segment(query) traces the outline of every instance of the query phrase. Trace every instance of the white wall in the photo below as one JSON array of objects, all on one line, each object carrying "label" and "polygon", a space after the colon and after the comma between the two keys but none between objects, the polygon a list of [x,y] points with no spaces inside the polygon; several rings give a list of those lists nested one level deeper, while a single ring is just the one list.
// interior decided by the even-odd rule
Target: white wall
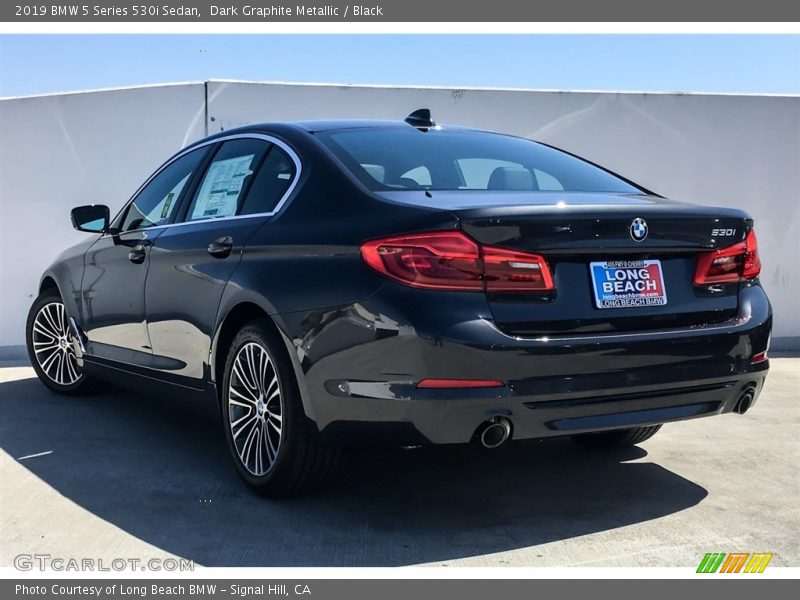
[{"label": "white wall", "polygon": [[106,203],[115,211],[122,206],[144,179],[176,149],[205,135],[205,85],[198,83],[0,100],[0,290],[0,346],[24,344],[24,325],[29,305],[36,294],[41,274],[57,254],[68,246],[86,238],[86,234],[71,229],[69,210],[79,204]]},{"label": "white wall", "polygon": [[[23,320],[41,271],[60,249],[81,236],[69,228],[68,209],[75,204],[101,201],[117,208],[156,165],[179,147],[203,135],[251,122],[324,118],[402,118],[415,108],[430,107],[437,120],[513,133],[551,143],[596,161],[662,194],[681,200],[744,208],[755,217],[764,267],[762,278],[775,307],[775,337],[800,339],[800,268],[800,97],[474,90],[245,83],[212,81],[207,84],[207,107],[203,84],[163,86],[0,101],[0,185],[2,246],[0,345],[21,345]],[[18,226],[36,222],[35,244],[32,228]]]}]

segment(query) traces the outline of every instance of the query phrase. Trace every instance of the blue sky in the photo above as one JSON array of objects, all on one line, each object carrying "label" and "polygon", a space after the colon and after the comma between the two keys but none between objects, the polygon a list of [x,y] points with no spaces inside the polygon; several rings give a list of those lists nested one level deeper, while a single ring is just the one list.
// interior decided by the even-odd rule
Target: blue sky
[{"label": "blue sky", "polygon": [[287,81],[581,89],[766,93],[800,93],[800,36],[725,35],[254,35],[0,35],[0,96],[24,95],[83,89],[216,78]]}]

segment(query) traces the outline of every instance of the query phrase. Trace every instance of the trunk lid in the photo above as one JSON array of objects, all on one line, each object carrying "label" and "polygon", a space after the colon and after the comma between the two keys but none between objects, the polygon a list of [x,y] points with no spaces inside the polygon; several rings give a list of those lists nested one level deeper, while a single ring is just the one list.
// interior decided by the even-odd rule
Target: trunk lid
[{"label": "trunk lid", "polygon": [[[546,258],[557,289],[552,293],[488,293],[487,297],[496,323],[506,333],[519,336],[582,335],[702,326],[729,320],[738,313],[738,284],[696,287],[692,281],[698,253],[742,242],[753,223],[743,211],[686,204],[651,196],[590,193],[462,192],[433,192],[430,197],[415,194],[413,199],[403,194],[390,194],[394,201],[420,203],[450,210],[456,215],[464,232],[482,244],[539,254]],[[619,276],[635,278],[642,268],[649,269],[650,276],[661,275],[666,303],[631,306],[600,308],[603,281]],[[640,242],[633,236],[642,231],[643,223],[647,233]],[[624,293],[627,282],[609,288]],[[637,232],[630,232],[638,218]]]}]

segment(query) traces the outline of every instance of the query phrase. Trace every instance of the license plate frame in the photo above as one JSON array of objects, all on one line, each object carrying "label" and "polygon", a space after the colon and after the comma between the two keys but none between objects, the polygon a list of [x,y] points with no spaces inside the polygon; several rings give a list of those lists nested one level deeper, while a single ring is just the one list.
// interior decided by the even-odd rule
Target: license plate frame
[{"label": "license plate frame", "polygon": [[589,266],[595,307],[599,309],[630,308],[642,308],[667,305],[668,299],[663,277],[663,268],[660,260],[649,259],[647,260],[613,260],[590,262]]}]

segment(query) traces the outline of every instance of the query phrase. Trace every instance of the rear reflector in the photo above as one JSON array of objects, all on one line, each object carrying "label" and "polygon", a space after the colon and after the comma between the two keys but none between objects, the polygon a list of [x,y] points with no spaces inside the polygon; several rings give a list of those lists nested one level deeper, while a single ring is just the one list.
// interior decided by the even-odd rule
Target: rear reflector
[{"label": "rear reflector", "polygon": [[544,258],[538,255],[489,246],[481,246],[463,233],[455,231],[444,231],[408,235],[370,241],[362,245],[361,252],[366,263],[382,274],[410,286],[443,290],[541,292],[555,289],[549,268]]},{"label": "rear reflector", "polygon": [[480,388],[496,388],[505,386],[503,382],[496,380],[464,379],[423,379],[418,383],[416,387],[422,389],[449,389]]},{"label": "rear reflector", "polygon": [[725,248],[700,254],[697,261],[694,278],[694,285],[709,285],[719,283],[737,282],[744,279],[752,279],[759,275],[761,266],[755,233],[751,230],[744,241]]}]

